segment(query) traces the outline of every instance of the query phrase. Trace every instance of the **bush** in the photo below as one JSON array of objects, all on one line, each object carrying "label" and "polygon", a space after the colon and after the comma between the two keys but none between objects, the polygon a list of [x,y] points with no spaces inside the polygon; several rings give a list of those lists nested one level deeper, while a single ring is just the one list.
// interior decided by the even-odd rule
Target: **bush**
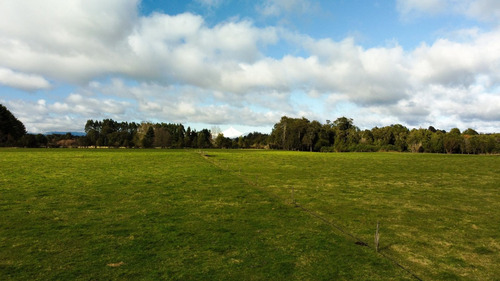
[{"label": "bush", "polygon": [[391,152],[392,150],[392,152],[396,151],[397,152],[401,152],[401,151],[400,147],[393,145],[385,145],[379,148],[381,149],[379,151]]},{"label": "bush", "polygon": [[349,151],[354,152],[377,152],[379,149],[379,147],[374,145],[366,144],[354,144],[356,145],[352,145],[349,147]]},{"label": "bush", "polygon": [[335,150],[333,146],[323,146],[320,148],[320,152],[335,152]]}]

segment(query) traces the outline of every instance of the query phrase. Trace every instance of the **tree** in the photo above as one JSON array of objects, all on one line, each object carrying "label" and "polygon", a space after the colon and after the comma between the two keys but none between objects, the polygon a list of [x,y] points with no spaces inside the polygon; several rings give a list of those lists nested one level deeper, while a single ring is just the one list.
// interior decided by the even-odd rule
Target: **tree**
[{"label": "tree", "polygon": [[88,120],[85,126],[85,132],[90,144],[95,146],[96,148],[97,146],[97,142],[99,138],[101,129],[101,123],[96,120],[97,121],[89,120]]},{"label": "tree", "polygon": [[471,128],[469,128],[462,133],[464,135],[474,136],[472,135],[478,135],[478,132]]},{"label": "tree", "polygon": [[153,126],[150,126],[147,130],[147,131],[143,139],[142,140],[142,144],[144,148],[150,148],[152,147],[154,142],[155,134]]},{"label": "tree", "polygon": [[184,142],[184,147],[192,147],[194,137],[191,135],[193,135],[190,127],[188,127],[185,133]]},{"label": "tree", "polygon": [[412,152],[424,152],[425,148],[424,149],[425,143],[426,143],[430,141],[430,137],[429,139],[427,139],[428,133],[427,135],[428,130],[420,128],[421,129],[412,129],[408,135],[407,139],[407,143],[408,149]]},{"label": "tree", "polygon": [[409,144],[407,138],[409,137],[410,131],[404,126],[400,124],[393,124],[393,125],[380,128],[376,127],[372,128],[373,139],[374,137],[374,143],[382,149],[389,150],[406,151],[410,145],[415,145],[422,146],[420,139],[415,139],[415,131],[413,134],[413,139],[409,142],[416,142]]},{"label": "tree", "polygon": [[444,135],[446,134],[441,131],[437,130],[436,132],[431,135],[430,144],[429,148],[430,146],[429,152],[436,153],[443,153],[445,152],[444,147],[443,140],[444,142]]},{"label": "tree", "polygon": [[275,124],[270,139],[272,143],[274,148],[282,149],[287,150],[302,150],[309,149],[309,146],[304,144],[303,139],[307,132],[307,129],[310,123],[308,119],[304,118],[291,118],[283,116],[279,123]]},{"label": "tree", "polygon": [[22,146],[30,148],[34,148],[40,146],[37,144],[36,137],[36,136],[32,134],[27,134],[23,136],[22,136],[20,142]]},{"label": "tree", "polygon": [[394,124],[396,125],[391,125],[391,130],[393,134],[394,138],[394,144],[398,149],[400,152],[408,150],[407,149],[407,143],[406,139],[407,139],[409,133],[409,129],[404,126],[400,124]]},{"label": "tree", "polygon": [[15,146],[27,132],[25,127],[23,123],[16,118],[6,107],[0,104],[0,146]]},{"label": "tree", "polygon": [[[223,134],[219,132],[216,137],[214,143],[215,141],[215,147],[218,148],[223,148],[224,146],[224,136]],[[214,132],[214,130],[211,131]]]},{"label": "tree", "polygon": [[48,143],[48,140],[46,136],[42,134],[37,134],[35,138],[36,138],[36,141],[39,147],[41,146],[42,147],[46,147]]},{"label": "tree", "polygon": [[211,146],[211,134],[209,130],[207,129],[203,129],[203,130],[197,133],[197,147],[200,148],[210,148]]},{"label": "tree", "polygon": [[463,133],[462,131],[463,141],[463,152],[469,154],[475,154],[478,152],[479,142],[478,132],[470,128],[466,129]]},{"label": "tree", "polygon": [[444,148],[446,152],[450,154],[453,153],[460,153],[463,146],[463,137],[462,137],[459,129],[458,128],[454,128],[450,130],[450,132],[445,134],[443,141]]},{"label": "tree", "polygon": [[186,132],[183,125],[181,124],[170,124],[167,126],[169,129],[169,131],[172,137],[172,146],[179,148],[184,147],[185,138],[186,136]]},{"label": "tree", "polygon": [[315,121],[310,122],[307,127],[306,132],[302,140],[303,146],[307,148],[312,152],[316,142],[317,142],[318,138],[319,138],[318,135],[321,129],[321,125],[318,121],[314,120]]},{"label": "tree", "polygon": [[154,131],[154,146],[163,148],[170,147],[172,144],[172,137],[168,127],[162,125],[158,125]]},{"label": "tree", "polygon": [[333,127],[332,128],[333,124],[329,121],[331,120],[327,120],[327,124],[323,124],[320,129],[318,133],[318,139],[315,145],[315,151],[321,151],[332,146],[334,142],[335,138],[335,131]]},{"label": "tree", "polygon": [[239,136],[238,138],[237,145],[238,148],[247,148],[248,146],[248,145],[243,136]]},{"label": "tree", "polygon": [[372,145],[370,144],[373,144],[374,138],[373,133],[369,130],[363,130],[365,131],[361,132],[361,136],[360,143]]},{"label": "tree", "polygon": [[239,137],[237,143],[239,148],[263,148],[267,146],[269,141],[269,140],[270,135],[262,133],[258,132],[254,132],[252,133],[247,134],[249,135]]},{"label": "tree", "polygon": [[340,152],[344,152],[349,150],[349,146],[353,145],[358,143],[359,139],[358,133],[359,129],[353,125],[353,119],[344,117],[340,117],[333,122],[333,126],[335,129],[335,138],[334,145],[335,151]]}]

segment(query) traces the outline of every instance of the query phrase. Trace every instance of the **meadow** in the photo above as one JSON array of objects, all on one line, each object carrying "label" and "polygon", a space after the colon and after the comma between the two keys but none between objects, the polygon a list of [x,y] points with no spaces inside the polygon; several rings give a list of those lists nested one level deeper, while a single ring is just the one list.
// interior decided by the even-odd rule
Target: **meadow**
[{"label": "meadow", "polygon": [[[500,156],[391,153],[317,153],[247,150],[190,150],[0,149],[0,280],[336,280],[494,280],[500,276]],[[380,225],[380,246],[377,254],[373,243],[377,221]]]}]

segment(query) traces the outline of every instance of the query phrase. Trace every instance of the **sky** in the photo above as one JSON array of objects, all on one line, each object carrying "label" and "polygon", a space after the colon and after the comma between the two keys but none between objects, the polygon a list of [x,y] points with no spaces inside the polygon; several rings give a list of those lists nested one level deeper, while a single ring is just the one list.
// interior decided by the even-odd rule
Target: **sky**
[{"label": "sky", "polygon": [[22,121],[30,134],[62,131],[82,132],[87,119],[100,120],[109,118],[118,121],[181,123],[199,130],[216,126],[223,130],[232,126],[242,132],[271,132],[273,125],[283,116],[326,122],[344,116],[353,119],[355,125],[363,129],[401,124],[409,128],[472,129],[484,133],[500,132],[500,0],[299,0],[105,0],[1,0],[0,5],[0,102]]}]

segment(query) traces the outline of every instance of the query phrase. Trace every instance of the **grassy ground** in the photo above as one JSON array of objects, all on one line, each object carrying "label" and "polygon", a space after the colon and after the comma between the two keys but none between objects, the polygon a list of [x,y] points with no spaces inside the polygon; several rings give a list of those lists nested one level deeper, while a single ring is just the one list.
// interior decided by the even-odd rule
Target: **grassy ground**
[{"label": "grassy ground", "polygon": [[[500,157],[491,156],[431,155],[378,153],[368,154],[335,154],[222,150],[207,151],[206,158],[195,151],[147,150],[47,150],[1,149],[0,157],[0,280],[156,280],[160,279],[305,280],[413,280],[412,276],[381,255],[387,255],[426,280],[493,280],[500,275],[500,194]],[[381,226],[381,254],[368,247],[356,245],[353,239],[292,204],[292,186],[298,203],[352,234],[371,244],[377,219]]]},{"label": "grassy ground", "polygon": [[360,246],[309,215],[218,167],[194,151],[139,150],[22,150],[0,150],[0,280],[158,280],[162,279],[183,280],[316,280],[321,279],[354,280],[411,280],[411,276],[378,255],[370,248]]},{"label": "grassy ground", "polygon": [[211,158],[225,169],[250,180],[257,181],[268,192],[279,197],[283,201],[292,200],[292,186],[294,199],[301,205],[311,210],[365,241],[372,243],[377,222],[381,225],[380,252],[394,259],[426,280],[498,280],[500,273],[500,156],[490,156],[382,153],[355,153],[333,154],[256,151],[239,153],[219,151]]}]

